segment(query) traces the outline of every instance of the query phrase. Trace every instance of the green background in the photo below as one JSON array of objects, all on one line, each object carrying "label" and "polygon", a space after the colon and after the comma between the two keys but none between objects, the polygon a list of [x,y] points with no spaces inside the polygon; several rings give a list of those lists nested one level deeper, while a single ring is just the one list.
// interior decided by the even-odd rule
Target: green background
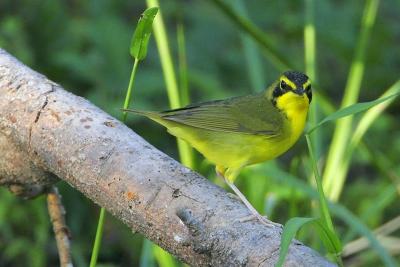
[{"label": "green background", "polygon": [[[86,98],[118,119],[133,62],[129,54],[130,39],[138,18],[146,7],[145,1],[109,1],[1,0],[0,5],[0,45],[27,65],[76,94]],[[183,24],[185,33],[190,97],[195,102],[246,94],[264,89],[279,75],[279,71],[265,58],[256,44],[246,51],[253,54],[253,61],[248,61],[243,43],[243,33],[210,1],[175,1],[160,1],[174,62],[178,63],[177,50],[177,24]],[[364,224],[373,229],[399,215],[400,173],[400,103],[396,100],[369,130],[355,153],[340,203],[354,213]],[[319,109],[320,119],[338,108],[341,101],[360,26],[365,1],[315,1],[315,22],[317,38],[317,63],[318,93],[326,99]],[[0,266],[58,266],[58,257],[44,197],[29,201],[19,199],[11,195],[5,188],[0,188]],[[307,183],[310,172],[305,141],[303,137],[293,148],[274,163],[261,164],[244,170],[236,184],[261,213],[267,212],[274,221],[282,223],[295,216],[315,216],[316,210],[311,199],[284,179],[277,179],[267,171],[272,166],[290,173]],[[360,101],[368,101],[378,97],[400,77],[400,0],[385,0],[380,3],[376,21],[368,43],[365,61],[365,73],[361,88]],[[305,13],[304,1],[246,1],[247,16],[268,36],[274,46],[297,70],[304,71],[304,49],[303,34]],[[98,266],[149,266],[153,264],[168,266],[167,261],[153,257],[151,248],[144,249],[143,237],[139,234],[131,234],[130,230],[111,216],[107,216]],[[88,199],[61,181],[59,186],[67,213],[67,223],[72,233],[72,253],[75,266],[88,266],[97,223],[99,208]],[[146,59],[139,65],[131,106],[139,109],[168,110],[168,101],[156,44],[152,36]],[[175,139],[161,127],[143,118],[128,115],[128,124],[149,142],[172,157],[178,158]],[[374,266],[382,264],[374,251],[368,250],[345,262],[349,266]],[[333,123],[319,129],[322,139],[320,161],[322,165],[332,137]],[[306,228],[297,237],[323,254],[324,248],[315,233]],[[222,182],[216,179],[211,165],[196,153],[196,170],[222,186]],[[335,224],[343,243],[357,237],[343,221],[334,216]],[[394,256],[398,261],[400,250],[397,245]],[[400,239],[399,230],[391,235]]]}]

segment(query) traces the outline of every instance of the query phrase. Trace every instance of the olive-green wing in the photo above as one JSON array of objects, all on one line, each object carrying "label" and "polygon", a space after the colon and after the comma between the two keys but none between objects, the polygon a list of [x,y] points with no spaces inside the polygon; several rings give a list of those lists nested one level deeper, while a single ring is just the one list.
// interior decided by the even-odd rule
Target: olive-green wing
[{"label": "olive-green wing", "polygon": [[283,124],[282,115],[272,104],[272,103],[261,94],[252,95],[232,98],[224,100],[220,100],[202,103],[195,105],[191,105],[183,108],[161,112],[157,114],[163,119],[168,120],[203,129],[214,131],[259,135],[274,136],[279,134]]}]

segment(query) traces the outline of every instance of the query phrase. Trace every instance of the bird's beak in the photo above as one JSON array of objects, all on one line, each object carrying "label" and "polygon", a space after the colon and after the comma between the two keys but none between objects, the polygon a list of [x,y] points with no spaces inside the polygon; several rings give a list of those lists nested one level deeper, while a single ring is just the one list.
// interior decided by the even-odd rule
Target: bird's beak
[{"label": "bird's beak", "polygon": [[305,92],[306,91],[302,88],[298,88],[300,89],[294,90],[294,93],[300,95],[298,96],[302,96]]}]

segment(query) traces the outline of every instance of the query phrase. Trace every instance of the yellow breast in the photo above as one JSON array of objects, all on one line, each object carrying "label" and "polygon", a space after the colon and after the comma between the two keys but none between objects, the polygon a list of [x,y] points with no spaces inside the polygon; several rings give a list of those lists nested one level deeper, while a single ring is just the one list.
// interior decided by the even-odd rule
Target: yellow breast
[{"label": "yellow breast", "polygon": [[287,119],[285,122],[285,129],[287,132],[289,147],[293,145],[297,141],[299,137],[302,133],[304,129],[307,115],[309,106],[309,102],[308,98],[304,95],[300,96],[292,92],[288,92],[283,95],[277,99],[276,106],[283,112]]}]

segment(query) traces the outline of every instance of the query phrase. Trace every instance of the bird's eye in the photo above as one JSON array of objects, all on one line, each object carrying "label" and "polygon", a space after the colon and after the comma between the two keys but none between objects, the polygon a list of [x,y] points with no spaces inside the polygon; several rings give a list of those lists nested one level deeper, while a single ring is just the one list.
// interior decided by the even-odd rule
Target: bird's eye
[{"label": "bird's eye", "polygon": [[287,91],[288,90],[288,86],[286,82],[283,80],[281,80],[280,85],[281,90],[283,91]]}]

